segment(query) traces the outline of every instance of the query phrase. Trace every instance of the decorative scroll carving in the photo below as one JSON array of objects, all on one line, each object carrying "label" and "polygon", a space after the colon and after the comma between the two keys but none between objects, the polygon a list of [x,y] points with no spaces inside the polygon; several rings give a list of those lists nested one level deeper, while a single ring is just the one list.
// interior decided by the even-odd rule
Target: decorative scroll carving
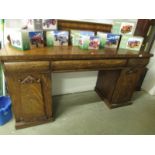
[{"label": "decorative scroll carving", "polygon": [[19,81],[21,84],[30,83],[40,83],[40,79],[37,79],[35,78],[30,75],[28,76],[24,79],[23,80],[19,80]]}]

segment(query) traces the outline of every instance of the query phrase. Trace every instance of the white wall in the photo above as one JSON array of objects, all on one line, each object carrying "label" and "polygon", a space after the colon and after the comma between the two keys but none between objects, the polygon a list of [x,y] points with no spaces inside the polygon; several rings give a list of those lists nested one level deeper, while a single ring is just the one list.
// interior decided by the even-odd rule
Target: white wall
[{"label": "white wall", "polygon": [[[148,67],[149,70],[148,71],[144,80],[142,87],[142,89],[148,92],[149,94],[154,95],[155,95],[155,57],[154,55],[154,57],[152,57],[147,67]],[[152,53],[155,55],[155,43],[155,41],[151,50],[151,54]]]},{"label": "white wall", "polygon": [[88,72],[78,72],[60,73],[54,73],[52,76],[52,94],[55,95],[65,94],[78,92],[82,92],[92,90],[94,90],[96,84],[97,76],[97,71],[90,71]]}]

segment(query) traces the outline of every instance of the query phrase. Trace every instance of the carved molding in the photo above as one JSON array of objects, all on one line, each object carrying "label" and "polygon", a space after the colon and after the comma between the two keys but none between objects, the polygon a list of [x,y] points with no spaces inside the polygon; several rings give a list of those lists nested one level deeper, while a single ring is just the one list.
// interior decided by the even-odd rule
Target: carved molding
[{"label": "carved molding", "polygon": [[40,83],[41,80],[39,79],[37,79],[30,75],[27,76],[27,77],[22,80],[20,80],[18,81],[22,84],[29,83]]}]

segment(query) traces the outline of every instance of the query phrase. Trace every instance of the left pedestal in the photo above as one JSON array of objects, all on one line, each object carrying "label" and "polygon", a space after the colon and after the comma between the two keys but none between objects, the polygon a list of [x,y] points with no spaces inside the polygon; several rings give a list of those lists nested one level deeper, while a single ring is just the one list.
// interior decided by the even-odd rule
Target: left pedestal
[{"label": "left pedestal", "polygon": [[9,94],[11,97],[13,105],[13,111],[15,116],[16,122],[16,129],[27,127],[39,124],[42,124],[51,121],[53,117],[52,107],[51,78],[50,63],[47,61],[36,61],[32,62],[12,62],[4,63],[5,76],[6,78],[8,89]]}]

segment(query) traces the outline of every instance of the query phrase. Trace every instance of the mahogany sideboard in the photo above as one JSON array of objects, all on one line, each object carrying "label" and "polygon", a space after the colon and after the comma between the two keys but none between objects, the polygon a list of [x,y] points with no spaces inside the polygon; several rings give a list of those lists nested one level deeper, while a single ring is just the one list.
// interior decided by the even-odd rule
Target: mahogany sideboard
[{"label": "mahogany sideboard", "polygon": [[139,80],[149,61],[149,59],[152,55],[147,53],[133,54],[132,55],[132,51],[122,50],[117,51],[112,49],[97,50],[82,50],[77,47],[61,47],[41,48],[25,51],[20,51],[13,48],[7,45],[3,50],[0,51],[0,60],[3,66],[7,85],[9,94],[11,97],[13,105],[13,110],[16,122],[16,127],[17,129],[44,123],[53,120],[52,92],[51,91],[52,82],[51,77],[51,73],[56,72],[65,72],[88,71],[98,70],[98,78],[96,84],[95,90],[98,94],[110,108],[114,108],[126,105],[131,104],[131,98],[133,94]]}]

